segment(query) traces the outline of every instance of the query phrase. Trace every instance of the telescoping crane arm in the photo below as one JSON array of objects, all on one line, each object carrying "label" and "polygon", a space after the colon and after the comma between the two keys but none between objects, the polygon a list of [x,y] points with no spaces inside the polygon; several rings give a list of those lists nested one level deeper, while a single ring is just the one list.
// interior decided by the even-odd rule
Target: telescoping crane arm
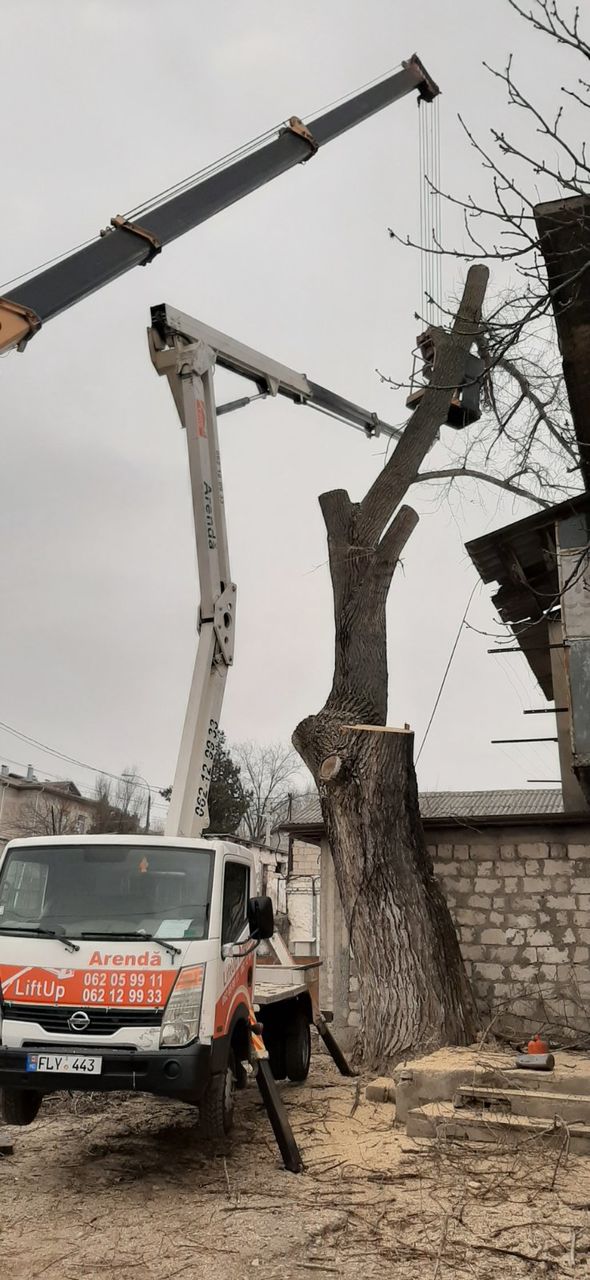
[{"label": "telescoping crane arm", "polygon": [[431,101],[439,92],[417,55],[413,55],[396,73],[369,87],[305,125],[294,116],[274,139],[158,204],[151,203],[147,212],[136,215],[137,221],[118,215],[111,220],[111,225],[94,241],[32,277],[0,298],[0,352],[15,347],[22,349],[41,325],[137,265],[147,265],[164,246],[297,164],[311,158],[319,148],[382,109],[415,90],[426,100]]},{"label": "telescoping crane arm", "polygon": [[200,588],[199,642],[166,825],[167,836],[199,837],[208,823],[207,803],[227,673],[233,662],[237,587],[231,580],[217,426],[217,414],[232,405],[216,408],[213,383],[216,364],[252,381],[262,395],[280,395],[326,412],[370,435],[381,434],[396,437],[401,433],[369,411],[310,381],[306,376],[168,306],[152,307],[152,328],[148,331],[151,359],[159,375],[167,376],[187,442]]}]

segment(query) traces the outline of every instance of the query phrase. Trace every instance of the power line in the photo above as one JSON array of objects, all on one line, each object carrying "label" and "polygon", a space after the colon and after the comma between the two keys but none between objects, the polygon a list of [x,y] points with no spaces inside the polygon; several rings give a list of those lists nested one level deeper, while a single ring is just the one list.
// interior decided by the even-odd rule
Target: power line
[{"label": "power line", "polygon": [[478,580],[474,585],[471,592],[458,630],[449,657],[431,714],[419,749],[416,758],[416,766],[418,763],[422,752],[430,731],[445,685],[462,632],[473,597],[477,589],[481,587],[482,583]]},{"label": "power line", "polygon": [[[19,739],[68,763],[96,774],[100,774],[118,781],[125,780],[125,775],[114,773],[105,769],[98,768],[80,760],[46,744],[39,740],[1,721],[0,728]],[[147,787],[142,783],[137,782],[137,786],[145,790],[160,792],[163,788],[153,785]]]}]

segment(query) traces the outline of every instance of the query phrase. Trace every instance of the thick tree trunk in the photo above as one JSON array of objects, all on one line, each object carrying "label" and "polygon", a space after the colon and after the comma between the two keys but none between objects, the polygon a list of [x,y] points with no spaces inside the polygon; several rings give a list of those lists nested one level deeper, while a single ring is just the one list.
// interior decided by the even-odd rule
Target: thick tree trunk
[{"label": "thick tree trunk", "polygon": [[[333,856],[339,890],[359,976],[362,1017],[361,1055],[372,1065],[450,1043],[465,1044],[473,1039],[475,1024],[472,1002],[450,913],[434,874],[422,831],[412,758],[413,734],[347,732],[337,758],[342,761],[338,775],[330,784],[319,779],[325,825]],[[318,717],[299,726],[294,739],[304,758],[310,761],[308,731],[314,741],[311,758],[315,758],[318,729]]]},{"label": "thick tree trunk", "polygon": [[[401,507],[391,519],[445,420],[452,393],[461,380],[465,354],[477,334],[487,279],[486,268],[472,266],[451,336],[436,331],[436,382],[426,392],[389,461],[362,502],[354,505],[345,491],[332,491],[319,498],[327,529],[335,615],[335,669],[331,693],[321,712],[302,721],[292,739],[317,782],[343,908],[358,969],[363,1023],[362,1050],[372,1064],[445,1043],[467,1043],[473,1036],[476,1019],[451,916],[434,876],[421,825],[413,760],[413,735],[378,730],[385,725],[387,708],[386,603],[391,580],[404,546],[419,518],[410,507]],[[378,731],[346,727],[373,725]]]}]

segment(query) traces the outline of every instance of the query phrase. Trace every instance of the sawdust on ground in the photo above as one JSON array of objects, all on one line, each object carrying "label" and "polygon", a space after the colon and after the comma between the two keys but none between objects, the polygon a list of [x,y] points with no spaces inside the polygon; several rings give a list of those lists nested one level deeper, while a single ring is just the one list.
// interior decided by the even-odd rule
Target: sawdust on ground
[{"label": "sawdust on ground", "polygon": [[407,1280],[495,1280],[499,1277],[590,1277],[590,1160],[568,1155],[566,1131],[549,1146],[535,1139],[510,1152],[491,1144],[476,1148],[456,1143],[415,1143],[394,1127],[394,1107],[366,1103],[362,1081],[340,1079],[328,1058],[316,1056],[307,1085],[280,1087],[305,1161],[305,1171],[296,1177],[283,1171],[255,1083],[240,1097],[235,1133],[226,1150],[207,1150],[198,1137],[194,1109],[142,1096],[81,1095],[50,1100],[31,1129],[13,1130],[15,1153],[0,1160],[0,1255],[3,1276],[18,1280],[92,1280],[113,1275],[119,1280],[201,1280],[251,1280],[253,1274],[284,1280],[326,1275],[351,1280],[391,1277]]}]

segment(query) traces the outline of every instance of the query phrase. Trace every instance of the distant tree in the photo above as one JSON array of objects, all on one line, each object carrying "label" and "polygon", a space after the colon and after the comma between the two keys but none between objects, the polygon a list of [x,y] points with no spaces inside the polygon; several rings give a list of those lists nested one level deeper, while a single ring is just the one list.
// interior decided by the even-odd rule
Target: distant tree
[{"label": "distant tree", "polygon": [[92,834],[132,834],[140,830],[143,804],[143,790],[133,767],[125,770],[123,775],[115,781],[104,775],[100,776],[96,785],[96,807],[94,819],[91,829]]},{"label": "distant tree", "polygon": [[264,841],[268,818],[272,823],[278,818],[287,802],[290,789],[288,785],[294,774],[301,770],[301,762],[296,752],[289,746],[279,743],[263,745],[249,741],[233,746],[234,757],[239,762],[249,795],[249,800],[243,821],[246,833],[252,841]]},{"label": "distant tree", "polygon": [[226,833],[235,833],[248,809],[251,798],[250,792],[243,785],[240,764],[235,761],[227,744],[225,734],[220,732],[218,740],[216,756],[212,772],[212,778],[208,801],[210,822],[209,827],[211,831],[221,834]]},{"label": "distant tree", "polygon": [[[208,800],[209,814],[209,830],[218,834],[235,833],[248,810],[251,800],[250,792],[245,789],[242,782],[240,764],[235,761],[227,745],[225,733],[219,732],[216,754],[212,769],[212,777]],[[160,792],[165,800],[170,800],[172,787],[168,787]]]}]

